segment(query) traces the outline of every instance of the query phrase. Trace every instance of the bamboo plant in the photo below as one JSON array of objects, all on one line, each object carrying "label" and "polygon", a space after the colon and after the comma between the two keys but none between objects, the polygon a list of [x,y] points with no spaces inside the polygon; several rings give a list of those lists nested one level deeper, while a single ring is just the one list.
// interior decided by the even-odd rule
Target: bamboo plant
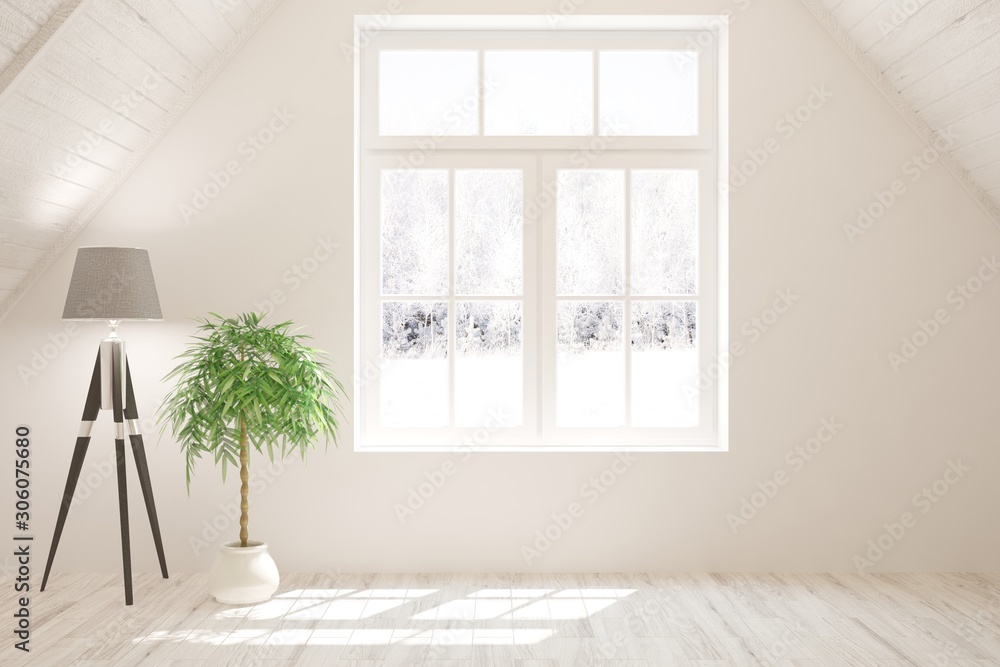
[{"label": "bamboo plant", "polygon": [[220,466],[224,482],[229,467],[239,465],[241,485],[240,545],[245,548],[248,543],[249,460],[251,447],[261,454],[265,450],[273,463],[276,449],[281,459],[296,451],[304,461],[318,438],[338,444],[338,431],[343,414],[340,402],[345,389],[330,371],[324,353],[303,343],[311,337],[294,333],[290,321],[272,325],[262,325],[263,314],[249,313],[228,319],[212,312],[210,318],[200,320],[195,342],[176,359],[184,359],[163,379],[176,381],[160,408],[161,432],[169,426],[185,458],[188,493],[194,467],[203,454],[210,454]]}]

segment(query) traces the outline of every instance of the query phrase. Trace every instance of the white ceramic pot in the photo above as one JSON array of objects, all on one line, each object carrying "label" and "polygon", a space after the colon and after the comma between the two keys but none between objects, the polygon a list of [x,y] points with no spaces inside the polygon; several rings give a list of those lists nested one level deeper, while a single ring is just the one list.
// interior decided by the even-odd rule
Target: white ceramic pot
[{"label": "white ceramic pot", "polygon": [[209,572],[209,591],[220,602],[230,604],[252,604],[269,600],[278,588],[280,578],[275,562],[269,553],[267,543],[249,540],[247,547],[241,547],[239,540],[223,544]]}]

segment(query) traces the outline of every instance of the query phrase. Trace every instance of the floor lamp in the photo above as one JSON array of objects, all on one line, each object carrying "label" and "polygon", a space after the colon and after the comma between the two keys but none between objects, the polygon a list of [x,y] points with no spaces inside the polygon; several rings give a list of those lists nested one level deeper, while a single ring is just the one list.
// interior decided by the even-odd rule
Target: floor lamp
[{"label": "floor lamp", "polygon": [[110,247],[83,247],[78,251],[62,319],[109,321],[110,335],[101,341],[83,413],[82,423],[73,454],[41,586],[44,592],[91,438],[91,430],[101,410],[111,410],[116,428],[115,440],[125,596],[126,605],[133,605],[133,599],[125,460],[125,433],[127,429],[163,578],[168,576],[142,436],[138,424],[138,416],[125,344],[116,332],[119,322],[126,320],[162,320],[161,312],[148,254],[145,249]]}]

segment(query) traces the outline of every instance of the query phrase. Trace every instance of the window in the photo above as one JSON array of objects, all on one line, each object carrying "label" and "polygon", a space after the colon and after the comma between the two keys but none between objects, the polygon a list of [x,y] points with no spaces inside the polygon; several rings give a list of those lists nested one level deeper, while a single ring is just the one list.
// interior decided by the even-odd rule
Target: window
[{"label": "window", "polygon": [[727,379],[720,359],[728,348],[726,206],[719,183],[726,169],[726,25],[724,17],[563,17],[553,26],[546,17],[398,17],[372,31],[374,17],[357,17],[356,362],[356,447],[361,450],[449,450],[462,443],[486,449],[547,450],[610,449],[716,451],[727,449]]}]

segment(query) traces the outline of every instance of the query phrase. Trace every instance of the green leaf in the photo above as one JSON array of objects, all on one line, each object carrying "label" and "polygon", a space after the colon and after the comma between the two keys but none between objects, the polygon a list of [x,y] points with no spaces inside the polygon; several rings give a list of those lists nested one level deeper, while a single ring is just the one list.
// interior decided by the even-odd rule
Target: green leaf
[{"label": "green leaf", "polygon": [[249,442],[259,451],[266,447],[269,458],[274,461],[276,445],[282,458],[294,449],[305,460],[317,437],[338,444],[339,418],[343,416],[342,399],[346,398],[344,387],[329,368],[326,353],[303,344],[311,337],[297,332],[292,320],[273,325],[263,325],[265,314],[250,312],[227,319],[213,311],[207,319],[196,318],[197,327],[190,346],[175,358],[179,363],[163,378],[172,382],[173,387],[161,404],[158,413],[161,436],[169,426],[185,460],[185,480],[189,492],[194,469],[203,452],[211,453],[225,480],[230,466],[239,467],[239,419],[244,416]]}]

